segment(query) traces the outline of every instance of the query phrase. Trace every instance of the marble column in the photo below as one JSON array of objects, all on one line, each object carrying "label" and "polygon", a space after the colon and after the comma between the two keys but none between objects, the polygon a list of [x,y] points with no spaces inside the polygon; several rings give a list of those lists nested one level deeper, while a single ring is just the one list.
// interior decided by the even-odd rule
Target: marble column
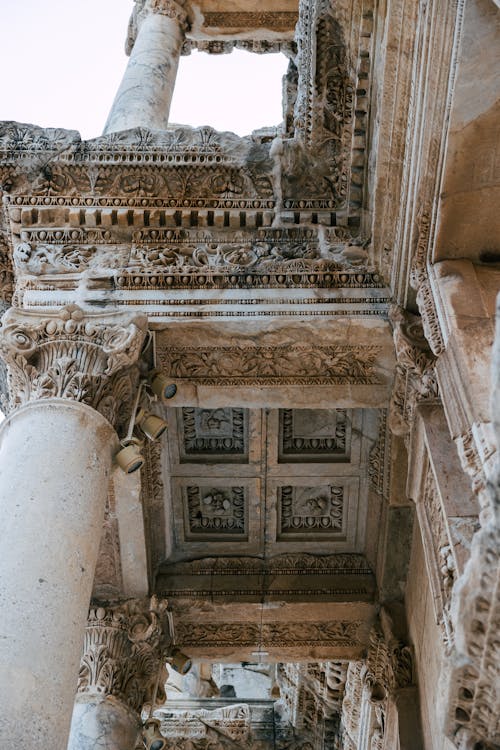
[{"label": "marble column", "polygon": [[41,314],[12,308],[4,315],[0,332],[0,354],[8,366],[11,413],[0,428],[0,548],[3,554],[0,575],[0,736],[5,747],[22,745],[30,750],[65,750],[67,741],[82,645],[97,556],[113,454],[118,444],[114,426],[123,416],[122,411],[135,386],[133,369],[144,337],[145,319],[133,320],[124,314],[88,315],[74,305],[59,311]]},{"label": "marble column", "polygon": [[[68,750],[135,750],[142,726],[140,712],[146,702],[152,700],[159,676],[166,680],[166,671],[161,660],[162,648],[166,633],[165,625],[162,621],[162,609],[154,599],[150,602],[130,601],[112,607],[96,605],[91,607],[85,632],[85,638],[70,734]],[[165,699],[163,685],[160,679],[156,699]]]},{"label": "marble column", "polygon": [[126,70],[113,104],[104,130],[105,134],[138,127],[161,130],[167,127],[170,107],[184,35],[187,24],[187,15],[180,2],[173,0],[147,0],[135,17],[136,35]]}]

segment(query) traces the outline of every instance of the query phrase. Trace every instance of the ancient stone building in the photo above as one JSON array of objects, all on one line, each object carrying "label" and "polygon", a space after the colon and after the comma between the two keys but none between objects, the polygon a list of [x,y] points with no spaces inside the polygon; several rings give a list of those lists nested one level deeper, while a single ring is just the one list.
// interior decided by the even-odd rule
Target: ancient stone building
[{"label": "ancient stone building", "polygon": [[[83,142],[78,133],[11,122],[0,123],[0,298],[4,313],[0,333],[0,382],[6,419],[0,427],[0,747],[33,750],[160,750],[164,745],[181,750],[492,750],[500,747],[500,496],[496,449],[500,426],[500,333],[494,350],[495,297],[500,287],[500,12],[498,0],[275,0],[248,3],[223,0],[136,0],[126,41],[130,59],[102,137]],[[179,56],[196,48],[209,54],[230,53],[234,47],[290,58],[283,89],[283,122],[243,136],[167,124]]]}]

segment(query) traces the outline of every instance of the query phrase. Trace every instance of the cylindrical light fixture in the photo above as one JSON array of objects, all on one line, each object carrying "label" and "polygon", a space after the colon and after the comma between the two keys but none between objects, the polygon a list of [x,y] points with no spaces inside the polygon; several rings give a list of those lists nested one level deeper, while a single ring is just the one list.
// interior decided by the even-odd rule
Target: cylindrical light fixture
[{"label": "cylindrical light fixture", "polygon": [[174,397],[177,391],[177,385],[174,383],[158,370],[153,370],[150,374],[151,389],[155,395],[159,397],[163,402],[167,401]]},{"label": "cylindrical light fixture", "polygon": [[131,439],[126,439],[121,442],[122,447],[115,456],[116,461],[120,467],[125,473],[130,474],[140,469],[144,463],[144,458],[140,451],[141,442],[135,438],[129,438]]},{"label": "cylindrical light fixture", "polygon": [[147,437],[151,440],[155,440],[159,438],[167,428],[167,422],[160,417],[144,410],[145,409],[140,409],[137,414],[136,419],[136,423]]}]

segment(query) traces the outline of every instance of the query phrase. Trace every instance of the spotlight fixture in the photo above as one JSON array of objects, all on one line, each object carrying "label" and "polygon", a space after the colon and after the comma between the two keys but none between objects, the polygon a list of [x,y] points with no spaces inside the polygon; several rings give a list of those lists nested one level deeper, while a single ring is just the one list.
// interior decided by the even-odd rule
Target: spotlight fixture
[{"label": "spotlight fixture", "polygon": [[138,387],[133,408],[131,414],[127,433],[124,439],[120,441],[121,448],[115,456],[116,461],[120,467],[125,473],[130,474],[140,469],[144,463],[144,459],[140,451],[140,447],[142,447],[142,442],[135,437],[133,435],[139,403],[145,382],[141,382]]},{"label": "spotlight fixture", "polygon": [[192,660],[185,654],[178,649],[174,649],[170,656],[167,660],[171,667],[177,672],[182,675],[187,674],[190,670],[192,666]]},{"label": "spotlight fixture", "polygon": [[120,443],[122,447],[115,456],[116,461],[120,467],[125,473],[130,474],[140,469],[144,463],[144,459],[140,451],[141,442],[135,438],[126,438]]},{"label": "spotlight fixture", "polygon": [[164,433],[167,428],[167,422],[158,416],[149,412],[148,412],[141,408],[138,410],[135,421],[144,434],[151,440],[156,440]]},{"label": "spotlight fixture", "polygon": [[175,396],[177,391],[177,385],[169,380],[160,370],[153,370],[150,374],[150,378],[151,388],[154,394],[164,402],[167,401]]},{"label": "spotlight fixture", "polygon": [[[142,398],[148,401],[152,399],[151,394],[147,392],[148,380],[142,380],[138,387],[133,408],[131,414],[127,433],[124,439],[120,442],[121,448],[115,456],[117,462],[121,469],[130,475],[142,467],[144,460],[140,450],[143,444],[141,440],[134,436],[134,430],[137,426],[151,441],[159,438],[167,428],[167,424],[163,419],[139,406]],[[160,372],[155,378],[164,377]]]},{"label": "spotlight fixture", "polygon": [[145,750],[164,750],[167,745],[166,739],[160,734],[160,721],[153,718],[148,718],[144,724],[142,732],[142,739]]}]

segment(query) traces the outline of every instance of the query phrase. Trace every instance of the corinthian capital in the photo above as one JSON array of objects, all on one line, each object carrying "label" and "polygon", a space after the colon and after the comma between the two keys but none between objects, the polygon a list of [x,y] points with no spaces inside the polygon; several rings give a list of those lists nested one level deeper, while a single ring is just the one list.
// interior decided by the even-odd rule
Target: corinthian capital
[{"label": "corinthian capital", "polygon": [[[162,655],[167,635],[164,619],[167,604],[160,604],[154,598],[150,601],[140,601],[132,600],[113,607],[96,605],[91,607],[85,633],[84,648],[79,670],[78,693],[89,694],[112,695],[124,701],[134,710],[139,713],[145,703],[152,700],[158,677],[164,665]],[[162,691],[162,682],[160,678],[156,699],[162,701],[165,697]]]},{"label": "corinthian capital", "polygon": [[182,0],[178,1],[174,0],[147,0],[145,7],[146,11],[163,15],[165,15],[178,21],[181,26],[185,28],[187,27],[187,13],[183,6]]},{"label": "corinthian capital", "polygon": [[137,374],[134,369],[139,357],[147,326],[145,316],[133,316],[123,313],[87,313],[74,304],[53,312],[38,313],[34,311],[11,308],[3,315],[0,331],[0,355],[7,365],[11,408],[42,398],[66,398],[88,404],[103,414],[110,422],[115,423],[120,419],[120,406],[129,401]]},{"label": "corinthian capital", "polygon": [[142,23],[147,16],[153,14],[163,15],[176,20],[184,33],[189,27],[188,14],[184,6],[184,0],[135,0],[135,4],[133,12],[129,22],[128,36],[126,43],[126,53],[130,55]]}]

